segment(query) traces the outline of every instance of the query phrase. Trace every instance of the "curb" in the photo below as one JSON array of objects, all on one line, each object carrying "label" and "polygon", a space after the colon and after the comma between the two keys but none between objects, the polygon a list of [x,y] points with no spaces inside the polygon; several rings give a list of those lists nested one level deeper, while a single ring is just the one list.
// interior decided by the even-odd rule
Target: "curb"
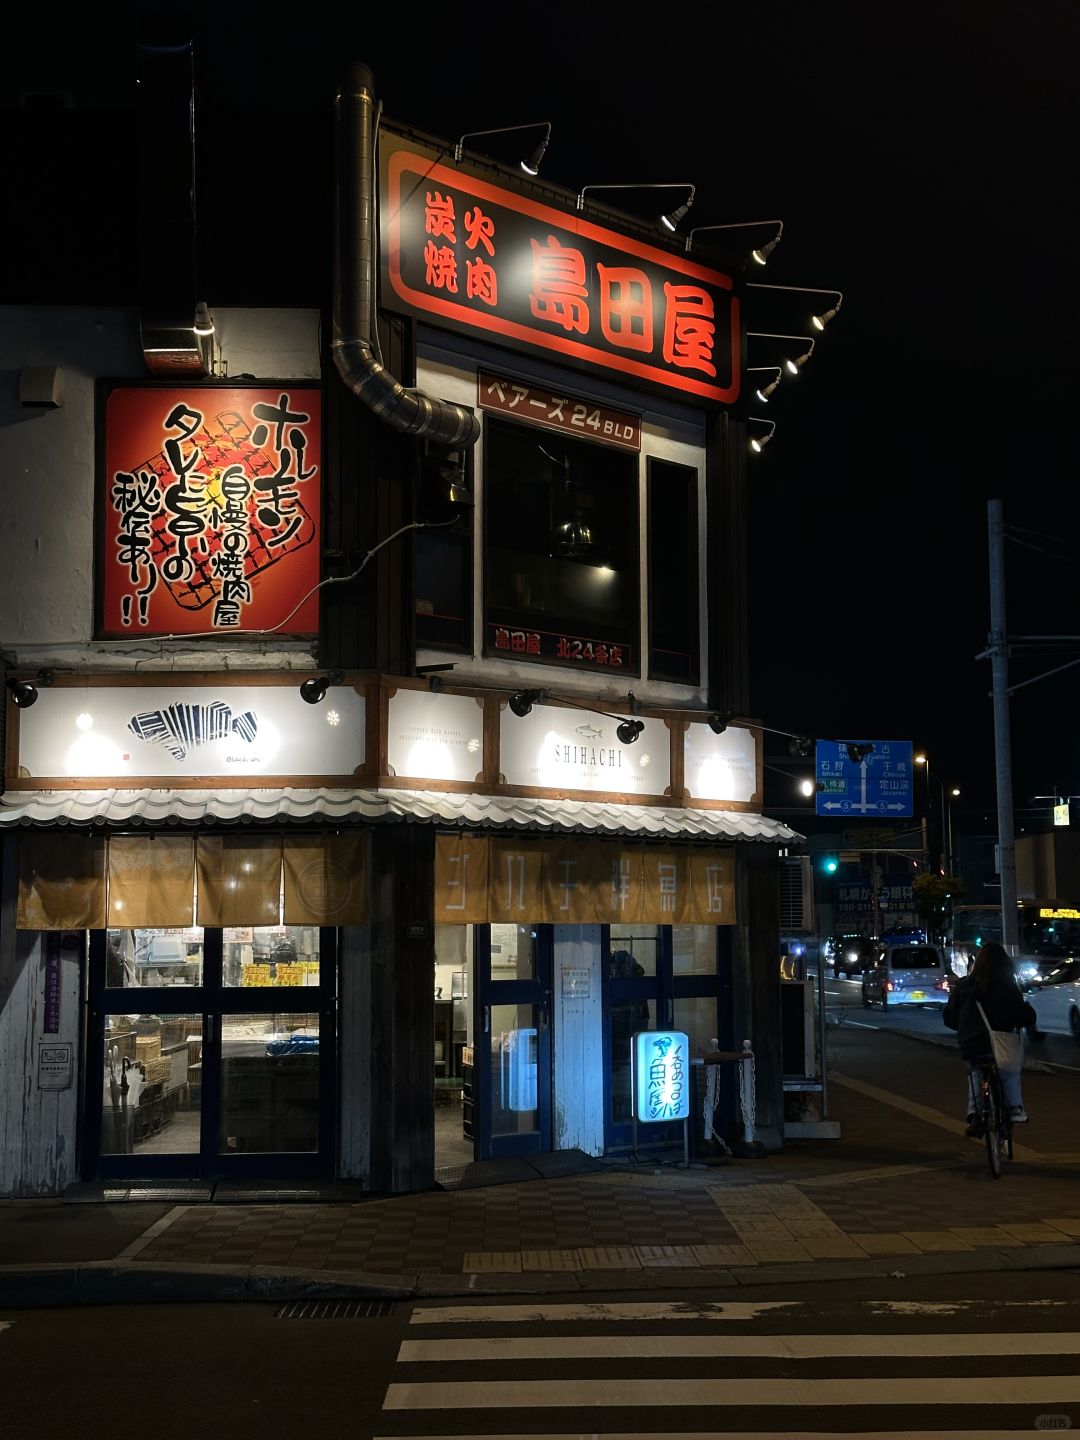
[{"label": "curb", "polygon": [[115,1305],[204,1303],[281,1303],[300,1300],[418,1299],[554,1293],[701,1288],[716,1289],[986,1273],[1080,1270],[1080,1244],[884,1257],[867,1260],[820,1261],[722,1269],[684,1269],[531,1273],[402,1275],[210,1265],[192,1266],[98,1261],[75,1265],[0,1266],[0,1310]]}]

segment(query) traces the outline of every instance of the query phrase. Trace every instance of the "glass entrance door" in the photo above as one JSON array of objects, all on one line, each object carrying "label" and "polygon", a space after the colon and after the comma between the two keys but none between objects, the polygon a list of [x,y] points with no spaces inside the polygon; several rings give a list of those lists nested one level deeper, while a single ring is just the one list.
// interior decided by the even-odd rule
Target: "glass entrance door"
[{"label": "glass entrance door", "polygon": [[[614,924],[603,929],[605,1038],[605,1150],[628,1149],[632,1143],[632,1036],[639,1031],[670,1028],[687,1033],[691,1060],[702,1057],[718,1038],[722,1048],[730,1048],[730,995],[723,979],[730,950],[730,928],[695,925],[657,926]],[[681,1126],[650,1125],[638,1131],[638,1146],[681,1142]],[[728,1005],[721,1004],[728,992]]]},{"label": "glass entrance door", "polygon": [[544,1152],[551,1150],[552,1042],[550,1021],[552,958],[551,926],[489,925],[475,927],[476,1010],[475,1017],[475,1083],[479,1158]]},{"label": "glass entrance door", "polygon": [[92,932],[90,952],[90,1043],[88,1047],[85,1176],[203,1178],[239,1174],[285,1176],[332,1172],[335,1013],[333,976],[336,933],[332,928],[275,926],[164,931],[118,930]]}]

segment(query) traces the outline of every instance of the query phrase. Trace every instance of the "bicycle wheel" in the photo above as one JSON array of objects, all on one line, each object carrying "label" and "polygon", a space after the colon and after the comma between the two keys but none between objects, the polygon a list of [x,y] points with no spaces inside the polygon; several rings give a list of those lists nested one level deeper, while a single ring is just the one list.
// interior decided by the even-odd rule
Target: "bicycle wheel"
[{"label": "bicycle wheel", "polygon": [[1000,1123],[1000,1111],[997,1096],[989,1073],[984,1070],[981,1077],[980,1090],[985,1143],[990,1171],[993,1178],[1000,1178],[1001,1170]]}]

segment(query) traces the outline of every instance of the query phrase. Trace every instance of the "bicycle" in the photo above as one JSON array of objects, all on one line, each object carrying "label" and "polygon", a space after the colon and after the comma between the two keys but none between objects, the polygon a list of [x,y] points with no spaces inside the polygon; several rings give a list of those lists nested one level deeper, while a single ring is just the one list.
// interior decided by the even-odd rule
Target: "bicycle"
[{"label": "bicycle", "polygon": [[994,1179],[1000,1178],[1002,1158],[1013,1159],[1012,1122],[1010,1108],[1005,1099],[999,1069],[993,1059],[970,1063],[971,1108],[976,1118],[975,1129],[984,1139],[990,1171]]}]

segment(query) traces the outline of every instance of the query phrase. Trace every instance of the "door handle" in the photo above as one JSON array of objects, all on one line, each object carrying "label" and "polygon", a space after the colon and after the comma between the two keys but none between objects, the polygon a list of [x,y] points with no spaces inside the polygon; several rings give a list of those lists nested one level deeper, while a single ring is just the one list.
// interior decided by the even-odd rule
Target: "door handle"
[{"label": "door handle", "polygon": [[482,1007],[482,1030],[485,1035],[490,1035],[491,1021],[491,1008],[489,1004]]},{"label": "door handle", "polygon": [[537,1026],[539,1031],[546,1031],[549,1024],[549,1011],[547,1005],[541,1005],[537,1007]]},{"label": "door handle", "polygon": [[204,1017],[206,1043],[212,1044],[214,1040],[214,1032],[215,1016],[208,1015]]}]

